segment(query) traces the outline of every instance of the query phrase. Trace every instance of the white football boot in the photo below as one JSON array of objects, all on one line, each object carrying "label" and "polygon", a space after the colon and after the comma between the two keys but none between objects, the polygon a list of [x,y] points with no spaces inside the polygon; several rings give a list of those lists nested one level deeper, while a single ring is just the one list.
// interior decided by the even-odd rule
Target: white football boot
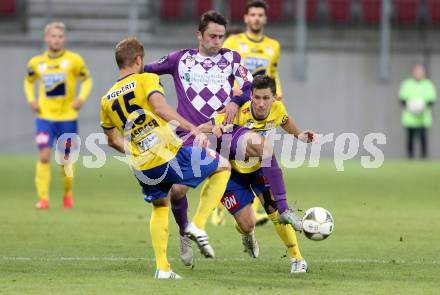
[{"label": "white football boot", "polygon": [[171,270],[169,272],[165,272],[158,269],[157,268],[154,277],[156,279],[182,279],[182,277]]},{"label": "white football boot", "polygon": [[184,265],[189,267],[193,267],[193,256],[192,241],[189,237],[185,236],[180,236],[180,257],[181,261]]},{"label": "white football boot", "polygon": [[279,214],[279,220],[278,220],[280,224],[291,224],[293,227],[295,231],[297,231],[301,232],[303,228],[302,226],[302,222],[301,218],[296,215],[294,210],[290,209],[288,209],[283,212],[284,213]]},{"label": "white football boot", "polygon": [[250,234],[243,234],[242,237],[242,243],[244,247],[245,252],[247,252],[251,258],[257,258],[259,255],[259,246],[254,233]]},{"label": "white football boot", "polygon": [[209,243],[209,239],[207,234],[205,230],[200,229],[195,225],[191,222],[186,228],[185,231],[185,235],[197,243],[198,246],[202,255],[203,255],[207,258],[213,258],[216,256],[212,247]]},{"label": "white football boot", "polygon": [[291,259],[291,273],[306,273],[308,268],[307,262],[303,259],[301,260],[295,259]]}]

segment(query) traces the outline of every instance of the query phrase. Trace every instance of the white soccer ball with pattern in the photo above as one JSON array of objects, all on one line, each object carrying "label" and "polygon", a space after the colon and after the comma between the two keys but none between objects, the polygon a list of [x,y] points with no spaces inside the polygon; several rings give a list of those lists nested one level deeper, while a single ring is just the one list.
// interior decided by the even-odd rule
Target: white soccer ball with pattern
[{"label": "white soccer ball with pattern", "polygon": [[324,208],[318,207],[314,207],[307,210],[302,219],[303,231],[306,237],[312,240],[316,241],[320,241],[325,239],[330,236],[334,229],[334,221],[332,216],[330,212]]}]

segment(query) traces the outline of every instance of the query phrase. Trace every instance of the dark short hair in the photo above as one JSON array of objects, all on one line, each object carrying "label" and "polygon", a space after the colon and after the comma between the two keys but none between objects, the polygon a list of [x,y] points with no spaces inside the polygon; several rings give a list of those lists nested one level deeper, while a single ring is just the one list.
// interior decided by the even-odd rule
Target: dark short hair
[{"label": "dark short hair", "polygon": [[222,25],[226,28],[228,23],[227,19],[221,14],[213,10],[211,10],[202,14],[199,24],[198,29],[202,34],[206,31],[207,26],[212,22],[217,24]]},{"label": "dark short hair", "polygon": [[269,6],[266,1],[262,0],[249,0],[246,5],[245,12],[247,15],[249,12],[250,8],[263,8],[266,14],[268,12]]},{"label": "dark short hair", "polygon": [[269,76],[265,75],[259,75],[255,77],[254,77],[252,85],[252,91],[254,91],[256,89],[265,89],[270,88],[271,91],[275,96],[276,92],[276,84],[275,79]]},{"label": "dark short hair", "polygon": [[135,61],[138,56],[144,57],[144,47],[141,41],[134,37],[130,37],[122,40],[116,45],[115,52],[115,58],[119,69],[131,66]]},{"label": "dark short hair", "polygon": [[236,26],[233,26],[229,27],[226,31],[225,38],[228,38],[230,35],[234,35],[238,34],[243,33],[243,29],[240,27]]}]

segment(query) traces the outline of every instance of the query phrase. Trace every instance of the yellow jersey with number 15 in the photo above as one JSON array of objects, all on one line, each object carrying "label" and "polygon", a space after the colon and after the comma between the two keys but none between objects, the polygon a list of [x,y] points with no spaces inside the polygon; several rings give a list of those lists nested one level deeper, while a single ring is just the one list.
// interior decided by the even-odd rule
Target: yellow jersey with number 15
[{"label": "yellow jersey with number 15", "polygon": [[278,97],[282,95],[281,85],[277,69],[280,52],[280,43],[276,40],[266,36],[264,36],[259,39],[250,36],[245,33],[230,36],[224,43],[223,47],[236,51],[242,56],[242,64],[251,72],[254,77],[258,75],[267,75],[274,78],[276,82],[277,93]]},{"label": "yellow jersey with number 15", "polygon": [[101,126],[106,129],[117,128],[129,146],[126,146],[130,153],[130,163],[136,170],[148,170],[168,162],[175,157],[182,144],[182,142],[175,134],[169,123],[157,115],[149,101],[150,96],[157,92],[162,94],[165,92],[159,82],[159,76],[155,74],[144,73],[142,74],[132,74],[118,80],[102,98],[101,103]]}]

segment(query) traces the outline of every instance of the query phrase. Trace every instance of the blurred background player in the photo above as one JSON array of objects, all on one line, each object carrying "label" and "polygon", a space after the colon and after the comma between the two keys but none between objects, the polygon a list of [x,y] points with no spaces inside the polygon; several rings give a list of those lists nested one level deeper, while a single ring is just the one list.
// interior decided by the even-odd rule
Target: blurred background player
[{"label": "blurred background player", "polygon": [[[277,233],[286,246],[291,263],[291,273],[302,273],[307,271],[307,264],[300,252],[295,231],[290,224],[284,225],[279,222],[279,216],[270,187],[262,172],[261,161],[266,161],[265,157],[271,158],[272,152],[272,134],[279,125],[288,133],[293,135],[303,142],[312,142],[316,135],[310,131],[301,132],[288,114],[286,109],[282,102],[275,100],[276,94],[276,84],[273,78],[266,75],[260,75],[255,77],[252,88],[251,100],[243,105],[240,109],[238,119],[234,120],[234,127],[231,135],[230,154],[230,159],[233,170],[224,195],[221,202],[234,217],[237,223],[236,228],[242,235],[242,242],[247,253],[253,258],[259,257],[259,247],[254,232],[256,221],[251,205],[254,200],[254,193],[260,200],[266,212],[273,223]],[[231,129],[231,127],[223,124],[224,114],[218,114],[211,121],[200,126],[202,132],[211,132],[220,138],[225,129]],[[241,156],[249,160],[243,161],[237,158]]]},{"label": "blurred background player", "polygon": [[[144,48],[141,42],[135,38],[127,38],[117,44],[115,52],[116,61],[119,69],[119,78],[114,85],[101,99],[101,125],[108,138],[108,144],[113,148],[122,153],[126,153],[126,146],[130,154],[130,165],[141,186],[145,201],[154,204],[150,221],[150,233],[156,259],[155,279],[171,279],[182,278],[171,270],[167,257],[169,197],[169,192],[174,183],[186,187],[195,187],[207,179],[201,190],[199,205],[193,220],[184,230],[184,234],[196,241],[202,253],[207,257],[214,258],[214,252],[208,241],[208,236],[204,229],[206,221],[211,211],[216,207],[224,192],[230,175],[230,166],[227,160],[212,150],[195,147],[182,147],[182,142],[176,135],[167,122],[174,121],[179,123],[181,128],[195,136],[200,135],[196,138],[203,145],[207,143],[207,139],[197,128],[182,117],[168,105],[164,96],[164,92],[157,75],[143,72],[144,59]],[[201,158],[196,159],[193,153],[197,153]]]},{"label": "blurred background player", "polygon": [[434,85],[430,80],[425,77],[425,67],[421,64],[415,64],[412,70],[412,77],[403,81],[400,87],[399,95],[401,103],[404,108],[402,111],[402,123],[406,130],[407,142],[406,146],[407,150],[407,157],[411,160],[414,156],[414,146],[416,139],[419,139],[421,148],[421,157],[425,160],[428,156],[428,130],[432,125],[432,114],[431,110],[436,99],[436,90]]},{"label": "blurred background player", "polygon": [[[282,100],[282,94],[281,85],[277,69],[278,61],[280,53],[280,43],[276,40],[269,37],[264,34],[264,27],[267,22],[268,3],[262,0],[252,0],[247,2],[244,18],[246,29],[244,33],[238,34],[230,37],[225,41],[224,46],[240,53],[242,60],[242,64],[252,72],[253,76],[265,74],[275,79],[277,92],[276,93],[278,100]],[[264,173],[271,185],[280,215],[283,223],[291,223],[296,229],[300,229],[299,220],[293,210],[289,209],[286,198],[286,191],[282,172],[274,155],[270,167],[263,168]],[[266,214],[258,211],[259,205],[258,199],[253,205],[257,218],[257,225],[263,224],[268,220]]]},{"label": "blurred background player", "polygon": [[[239,106],[249,100],[252,80],[252,75],[241,63],[241,57],[237,52],[222,48],[227,24],[226,18],[218,12],[209,11],[204,13],[201,17],[196,36],[198,40],[198,48],[192,49],[183,49],[169,54],[157,62],[145,66],[145,71],[161,75],[168,74],[172,75],[178,99],[177,112],[188,121],[197,126],[209,120],[220,110],[225,109],[225,121],[231,123],[237,114]],[[182,262],[188,266],[193,265],[193,254],[190,241],[184,236],[184,231],[188,223],[187,212],[188,205],[186,195],[188,188],[176,184],[171,191],[172,208],[176,221],[179,226],[181,247],[180,252]],[[192,146],[192,138],[188,132],[177,128],[177,134],[184,139],[184,146]],[[243,93],[239,96],[231,97],[234,80]]]},{"label": "blurred background player", "polygon": [[[87,66],[81,56],[65,49],[65,24],[58,22],[47,24],[44,31],[47,51],[30,59],[26,76],[24,80],[24,88],[27,99],[32,110],[36,115],[36,142],[39,149],[39,159],[37,163],[35,181],[38,199],[36,209],[49,209],[50,164],[51,150],[55,139],[66,133],[78,134],[77,120],[79,111],[85,102],[91,90],[92,82]],[[63,204],[64,208],[72,208],[73,204],[72,188],[73,184],[73,165],[67,163],[61,166],[64,186],[64,195]],[[75,148],[74,139],[57,145],[58,152],[65,153],[67,157],[71,149]],[[83,81],[78,95],[76,94],[77,79]],[[38,80],[38,96],[35,95],[34,83]]]}]

